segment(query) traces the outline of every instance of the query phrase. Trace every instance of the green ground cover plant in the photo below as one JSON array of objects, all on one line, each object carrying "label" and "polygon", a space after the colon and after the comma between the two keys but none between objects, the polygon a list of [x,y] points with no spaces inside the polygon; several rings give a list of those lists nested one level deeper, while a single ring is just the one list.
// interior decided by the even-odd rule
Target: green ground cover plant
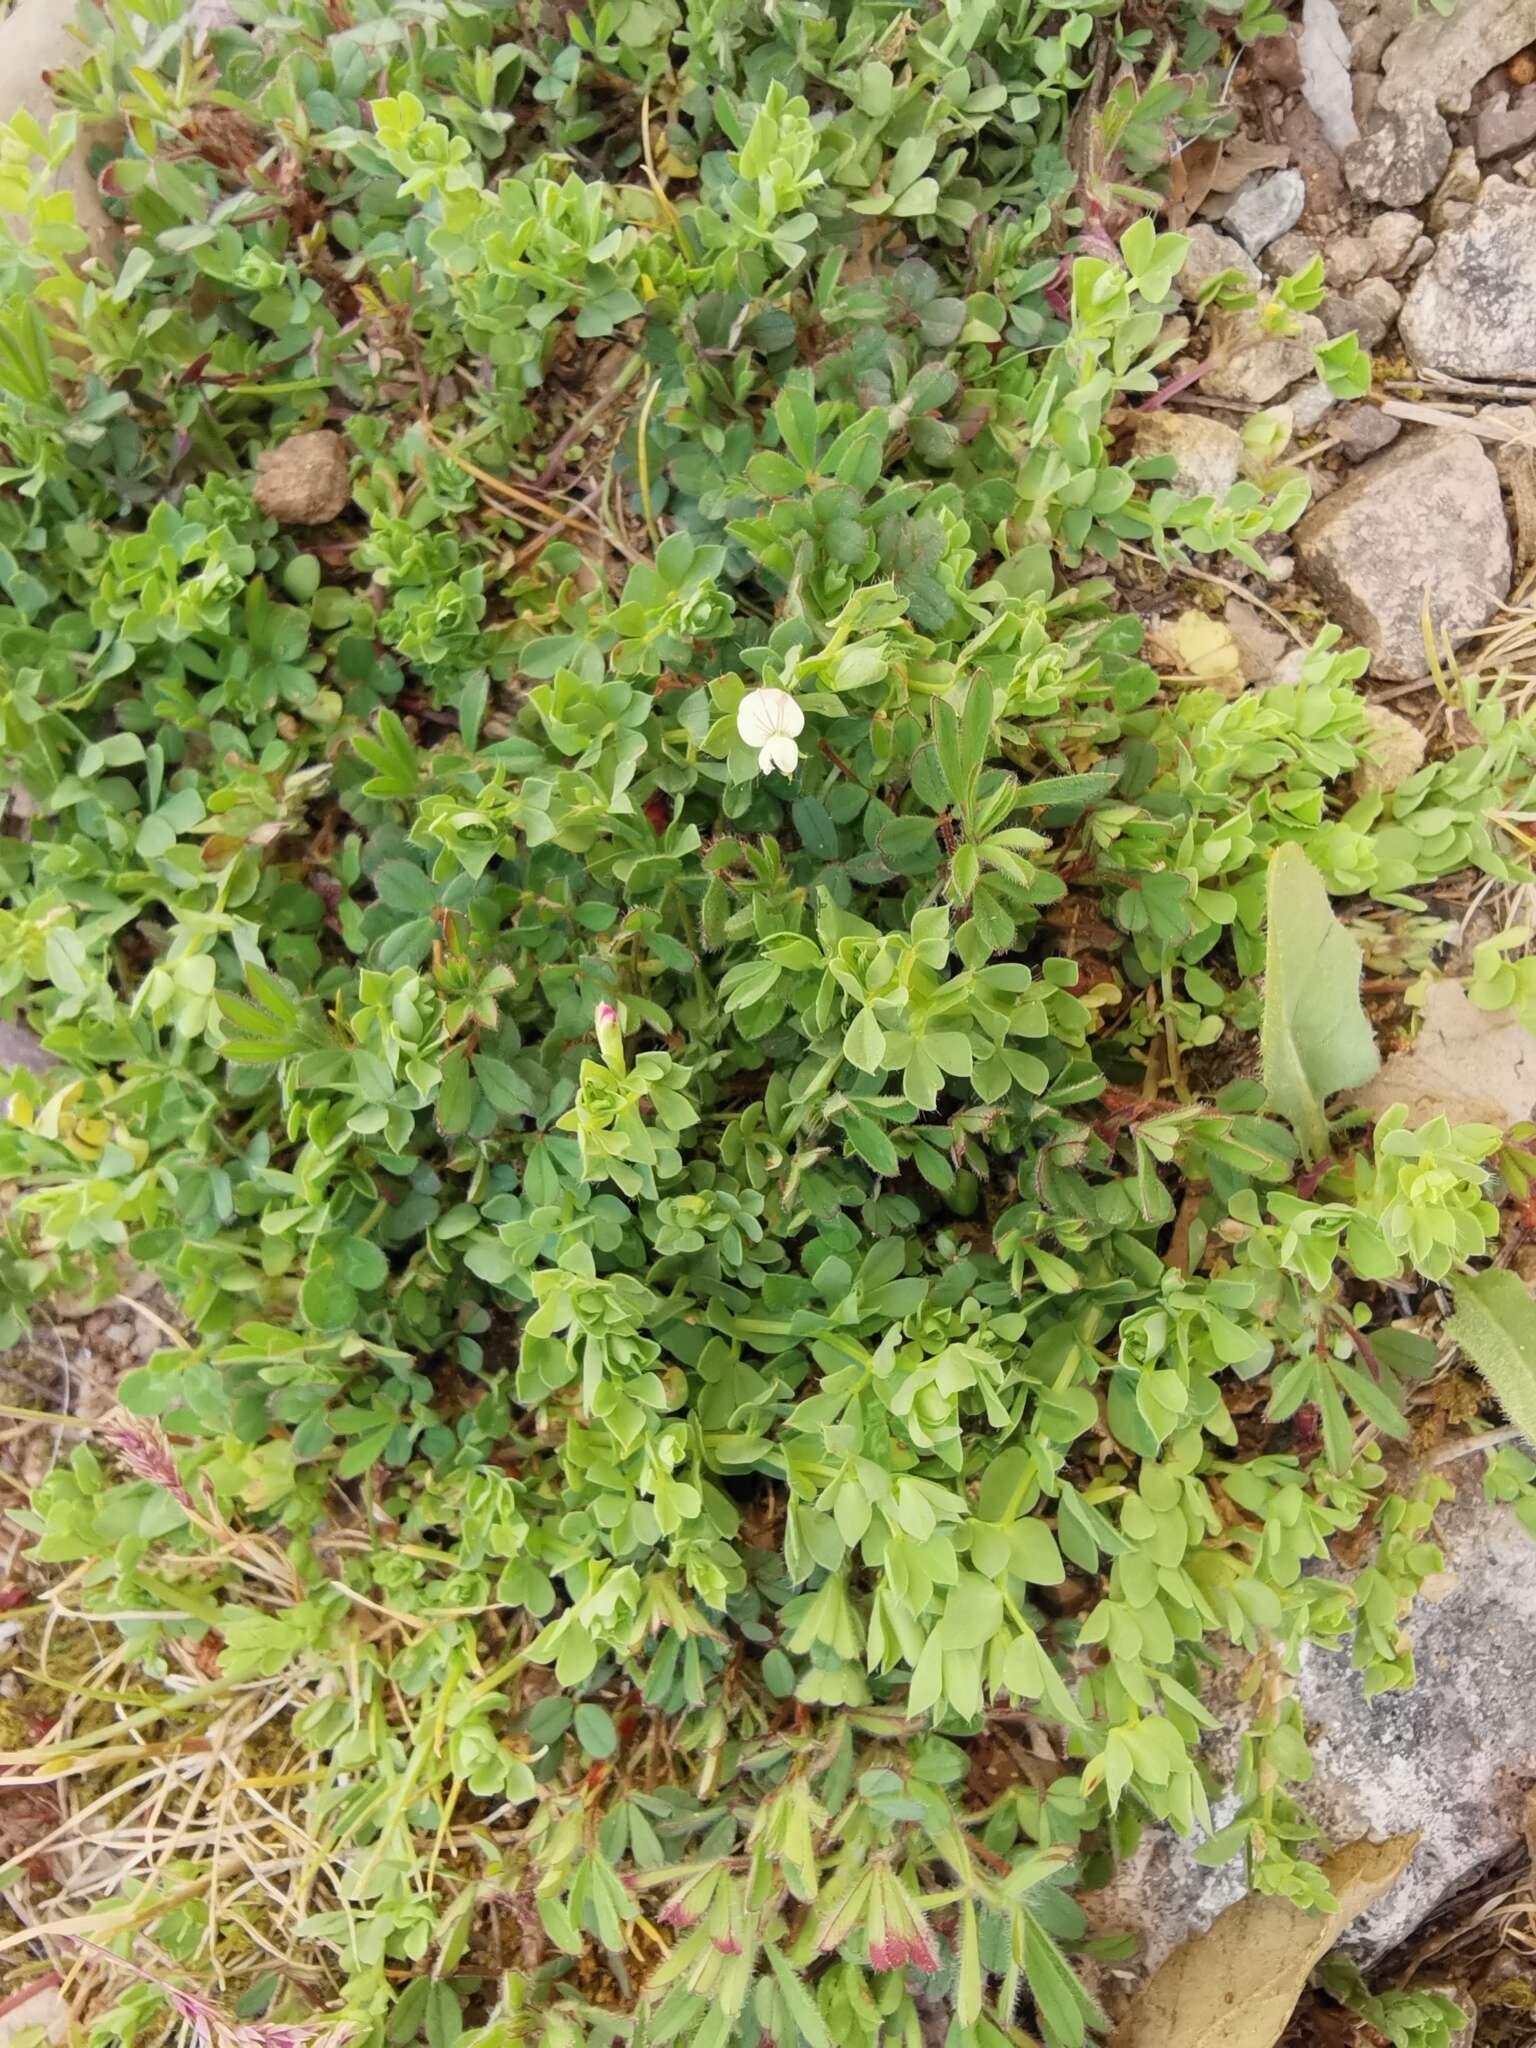
[{"label": "green ground cover plant", "polygon": [[[1437,1354],[1404,1307],[1498,1250],[1501,1201],[1529,1193],[1528,1155],[1493,1127],[1330,1113],[1377,1062],[1359,971],[1426,957],[1425,889],[1462,874],[1526,878],[1507,820],[1531,809],[1536,729],[1495,679],[1447,680],[1463,744],[1385,794],[1350,787],[1369,746],[1358,656],[1323,631],[1291,681],[1239,694],[1153,669],[1120,563],[1256,565],[1307,499],[1272,415],[1249,435],[1263,465],[1219,502],[1177,495],[1168,463],[1125,456],[1124,410],[1158,392],[1185,243],[1148,215],[1169,147],[1218,123],[1223,53],[1276,18],[955,0],[943,10],[724,3],[257,0],[193,29],[170,0],[92,6],[57,124],[0,130],[0,723],[15,790],[0,853],[0,990],[58,1063],[7,1079],[0,1307],[12,1343],[53,1303],[111,1296],[128,1260],[161,1281],[183,1334],[122,1380],[118,1416],[65,1453],[12,1519],[92,1646],[96,1716],[27,1752],[50,1782],[120,1763],[116,1741],[233,1743],[227,1832],[180,1831],[57,1933],[24,1862],[5,1877],[62,1967],[104,1971],[93,2041],[130,2048],[184,2022],[219,2043],[633,2044],[1080,2048],[1101,2020],[1075,1958],[1092,1947],[1079,1898],[1158,1820],[1304,1906],[1328,1903],[1301,1804],[1310,1761],[1287,1679],[1304,1644],[1346,1647],[1373,1690],[1412,1682],[1403,1613],[1438,1560],[1428,1525],[1445,1482],[1392,1483],[1383,1455]],[[286,526],[262,508],[256,458],[320,427],[344,436],[351,492],[338,519]],[[1213,1829],[1204,1680],[1235,1654],[1255,1703],[1232,1806]],[[109,260],[45,185],[80,123],[121,231]],[[1372,1562],[1351,1578],[1328,1543],[1369,1525]],[[1478,988],[1515,1002],[1519,965],[1492,954]]]}]

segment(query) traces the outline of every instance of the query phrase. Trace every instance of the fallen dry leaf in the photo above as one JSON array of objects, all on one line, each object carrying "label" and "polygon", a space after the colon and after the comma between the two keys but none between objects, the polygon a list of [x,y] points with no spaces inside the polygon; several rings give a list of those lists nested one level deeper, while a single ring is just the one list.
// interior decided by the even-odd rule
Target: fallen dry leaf
[{"label": "fallen dry leaf", "polygon": [[1210,190],[1220,195],[1237,192],[1255,173],[1288,166],[1292,160],[1290,150],[1282,145],[1256,142],[1239,135],[1226,138],[1210,181]]},{"label": "fallen dry leaf", "polygon": [[1182,233],[1212,190],[1212,181],[1221,158],[1222,143],[1221,139],[1201,138],[1189,142],[1170,159],[1168,171],[1167,224],[1173,231]]},{"label": "fallen dry leaf", "polygon": [[1487,1012],[1470,1003],[1459,982],[1448,980],[1432,984],[1425,999],[1422,1026],[1412,1043],[1392,1056],[1372,1081],[1349,1098],[1355,1104],[1377,1113],[1400,1101],[1408,1107],[1410,1122],[1417,1124],[1443,1112],[1453,1122],[1482,1121],[1504,1126],[1529,1118],[1536,1107],[1536,1041],[1507,1013]]},{"label": "fallen dry leaf", "polygon": [[1184,1941],[1163,1963],[1135,1999],[1111,2037],[1110,2048],[1273,2048],[1285,2029],[1311,1973],[1347,1925],[1389,1891],[1411,1859],[1421,1837],[1416,1832],[1396,1836],[1381,1844],[1359,1841],[1340,1850],[1322,1865],[1340,1905],[1332,1915],[1307,1915],[1284,1900],[1252,1894],[1222,1913],[1207,1932]]}]

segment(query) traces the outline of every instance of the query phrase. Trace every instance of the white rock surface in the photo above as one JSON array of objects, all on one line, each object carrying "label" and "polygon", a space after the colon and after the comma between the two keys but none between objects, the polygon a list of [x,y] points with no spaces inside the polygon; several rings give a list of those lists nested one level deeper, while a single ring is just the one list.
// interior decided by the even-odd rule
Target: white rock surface
[{"label": "white rock surface", "polygon": [[1174,485],[1187,495],[1223,498],[1238,480],[1243,452],[1242,438],[1233,428],[1194,413],[1159,410],[1139,417],[1133,446],[1137,457],[1172,455],[1177,463]]},{"label": "white rock surface", "polygon": [[1371,654],[1374,674],[1391,679],[1412,679],[1428,672],[1421,622],[1427,595],[1432,623],[1455,643],[1487,623],[1510,588],[1512,566],[1508,533],[1496,469],[1481,442],[1472,435],[1432,432],[1410,436],[1359,468],[1353,478],[1301,521],[1296,536],[1299,562],[1331,613]]},{"label": "white rock surface", "polygon": [[1297,41],[1303,76],[1303,92],[1332,148],[1341,152],[1358,138],[1359,130],[1354,111],[1350,72],[1350,43],[1333,0],[1303,0],[1301,33]]},{"label": "white rock surface", "polygon": [[1254,258],[1297,223],[1306,204],[1306,184],[1299,170],[1287,169],[1245,185],[1225,214],[1223,224]]},{"label": "white rock surface", "polygon": [[1496,177],[1487,179],[1471,216],[1441,237],[1430,263],[1412,284],[1399,323],[1406,348],[1417,365],[1463,376],[1528,380],[1536,373],[1536,192]]},{"label": "white rock surface", "polygon": [[1343,160],[1346,179],[1357,196],[1394,209],[1418,205],[1435,189],[1449,161],[1452,147],[1449,129],[1436,112],[1432,98],[1416,97],[1393,107],[1379,109],[1376,125],[1345,151]]},{"label": "white rock surface", "polygon": [[1447,113],[1466,113],[1474,86],[1492,70],[1536,40],[1536,0],[1460,0],[1448,15],[1424,5],[1384,52],[1380,106],[1397,109],[1426,99]]}]

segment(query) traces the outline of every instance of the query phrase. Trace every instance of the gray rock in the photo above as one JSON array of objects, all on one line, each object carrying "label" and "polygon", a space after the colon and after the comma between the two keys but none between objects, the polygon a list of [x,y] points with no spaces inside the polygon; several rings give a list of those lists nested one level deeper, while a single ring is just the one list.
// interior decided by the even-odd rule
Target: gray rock
[{"label": "gray rock", "polygon": [[1429,206],[1428,221],[1430,233],[1437,236],[1458,225],[1468,216],[1481,191],[1482,177],[1475,152],[1469,145],[1454,150]]},{"label": "gray rock", "polygon": [[1303,268],[1321,253],[1319,246],[1311,237],[1293,229],[1281,236],[1265,250],[1262,268],[1272,278],[1292,275]]},{"label": "gray rock", "polygon": [[1407,24],[1410,16],[1406,7],[1388,5],[1371,11],[1350,30],[1352,66],[1357,79],[1377,71],[1388,46]]},{"label": "gray rock", "polygon": [[[1413,1609],[1405,1626],[1416,1647],[1418,1682],[1413,1691],[1366,1697],[1346,1653],[1303,1652],[1298,1690],[1318,1769],[1302,1800],[1335,1842],[1420,1829],[1424,1838],[1407,1870],[1388,1896],[1359,1919],[1341,1945],[1366,1967],[1401,1942],[1462,1887],[1520,1841],[1523,1787],[1536,1775],[1536,1554],[1509,1507],[1484,1505],[1478,1476],[1458,1465],[1459,1495],[1436,1519],[1447,1570]],[[1127,1927],[1143,1936],[1138,1966],[1149,1970],[1187,1935],[1202,1930],[1244,1891],[1240,1860],[1213,1871],[1194,1864],[1192,1846],[1162,1830],[1150,1830],[1108,1890],[1092,1900],[1094,1928]],[[1232,1813],[1229,1802],[1215,1808],[1218,1824]]]},{"label": "gray rock", "polygon": [[1473,123],[1473,146],[1479,159],[1488,159],[1523,149],[1536,139],[1536,84],[1520,88],[1513,96],[1506,92],[1498,93],[1478,110]]},{"label": "gray rock", "polygon": [[1345,234],[1332,239],[1325,252],[1325,274],[1330,285],[1346,289],[1362,281],[1372,270],[1376,258],[1367,236],[1359,234]]},{"label": "gray rock", "polygon": [[44,1051],[36,1037],[28,1027],[20,1023],[0,1020],[0,1067],[21,1066],[35,1074],[44,1074],[57,1064],[53,1056]]},{"label": "gray rock", "polygon": [[[1367,278],[1352,295],[1355,306],[1363,310],[1372,324],[1379,324],[1381,331],[1380,338],[1396,324],[1403,302],[1402,294],[1385,278]],[[1364,338],[1364,324],[1360,332]]]},{"label": "gray rock", "polygon": [[1396,209],[1421,203],[1436,187],[1452,155],[1450,133],[1429,99],[1420,98],[1384,112],[1372,130],[1344,153],[1344,172],[1351,189],[1360,197]]},{"label": "gray rock", "polygon": [[1426,6],[1391,44],[1383,57],[1384,81],[1379,102],[1383,107],[1400,109],[1423,100],[1448,113],[1465,113],[1469,107],[1474,86],[1493,69],[1536,40],[1536,0],[1460,0],[1448,16]]},{"label": "gray rock", "polygon": [[1253,258],[1296,225],[1306,204],[1306,183],[1299,171],[1287,168],[1268,177],[1248,181],[1224,215],[1224,224]]},{"label": "gray rock", "polygon": [[1405,346],[1416,365],[1472,378],[1528,378],[1536,360],[1536,193],[1498,178],[1488,178],[1476,208],[1463,224],[1442,236],[1430,263],[1411,288],[1400,321]]},{"label": "gray rock", "polygon": [[1416,215],[1405,211],[1388,211],[1377,215],[1370,224],[1366,240],[1372,257],[1371,268],[1378,275],[1388,278],[1395,277],[1406,265],[1422,233],[1422,227]]},{"label": "gray rock", "polygon": [[1388,447],[1398,438],[1402,430],[1401,422],[1389,417],[1378,407],[1367,402],[1343,407],[1330,430],[1340,444],[1343,454],[1350,463],[1358,464]]},{"label": "gray rock", "polygon": [[1303,0],[1301,33],[1298,42],[1304,96],[1317,117],[1328,143],[1339,152],[1359,138],[1352,99],[1350,76],[1351,48],[1334,0]]},{"label": "gray rock", "polygon": [[1193,413],[1162,410],[1142,415],[1137,421],[1133,448],[1137,457],[1172,455],[1177,463],[1174,486],[1189,495],[1223,498],[1238,480],[1244,447],[1240,435],[1227,425]]},{"label": "gray rock", "polygon": [[1366,279],[1352,295],[1332,293],[1326,296],[1318,308],[1318,315],[1331,339],[1352,331],[1358,335],[1362,346],[1370,350],[1383,340],[1395,321],[1402,299],[1384,279]]},{"label": "gray rock", "polygon": [[[1312,433],[1336,407],[1339,402],[1318,377],[1313,376],[1298,386],[1288,397],[1287,403],[1292,416],[1293,429],[1299,435]],[[1319,477],[1315,473],[1312,479],[1315,499]]]},{"label": "gray rock", "polygon": [[1264,330],[1257,308],[1244,308],[1233,312],[1213,311],[1209,319],[1211,368],[1206,371],[1200,387],[1209,396],[1263,405],[1313,370],[1312,348],[1328,339],[1320,321],[1310,315],[1298,316],[1299,333],[1294,336],[1275,336]]},{"label": "gray rock", "polygon": [[1511,554],[1497,472],[1479,440],[1471,435],[1434,432],[1409,438],[1363,465],[1353,479],[1302,520],[1295,533],[1300,564],[1341,625],[1370,652],[1374,674],[1391,679],[1414,679],[1428,671],[1421,623],[1427,593],[1434,628],[1457,643],[1488,622],[1511,586]]},{"label": "gray rock", "polygon": [[1193,300],[1210,280],[1228,270],[1236,270],[1255,288],[1261,283],[1260,270],[1240,244],[1205,223],[1197,223],[1187,231],[1188,249],[1185,262],[1177,277],[1178,289],[1184,298]]}]

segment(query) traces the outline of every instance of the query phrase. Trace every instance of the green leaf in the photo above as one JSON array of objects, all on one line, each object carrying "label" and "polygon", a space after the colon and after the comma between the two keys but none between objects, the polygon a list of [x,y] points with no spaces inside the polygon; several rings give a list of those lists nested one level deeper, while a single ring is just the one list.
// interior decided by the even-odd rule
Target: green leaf
[{"label": "green leaf", "polygon": [[808,2048],[836,2048],[833,2039],[817,2008],[792,1965],[772,1943],[765,1943],[763,1951],[778,1985],[791,2019]]},{"label": "green leaf", "polygon": [[611,1757],[618,1748],[618,1735],[611,1718],[604,1708],[594,1702],[582,1702],[574,1709],[574,1732],[583,1750],[588,1756],[601,1760]]},{"label": "green leaf", "polygon": [[886,1065],[886,1036],[869,1008],[860,1011],[845,1033],[843,1044],[844,1055],[851,1063],[865,1073],[873,1074],[884,1072]]},{"label": "green leaf", "polygon": [[1455,1287],[1455,1312],[1446,1326],[1492,1387],[1511,1422],[1536,1447],[1536,1307],[1524,1282],[1514,1273],[1500,1267],[1462,1278]]},{"label": "green leaf", "polygon": [[1291,1123],[1307,1161],[1314,1161],[1328,1151],[1327,1097],[1338,1090],[1363,1084],[1378,1070],[1379,1058],[1374,1036],[1360,1001],[1361,953],[1355,941],[1334,916],[1322,878],[1298,845],[1283,845],[1273,854],[1268,875],[1265,987],[1262,1033],[1263,1071],[1268,1106]]}]

